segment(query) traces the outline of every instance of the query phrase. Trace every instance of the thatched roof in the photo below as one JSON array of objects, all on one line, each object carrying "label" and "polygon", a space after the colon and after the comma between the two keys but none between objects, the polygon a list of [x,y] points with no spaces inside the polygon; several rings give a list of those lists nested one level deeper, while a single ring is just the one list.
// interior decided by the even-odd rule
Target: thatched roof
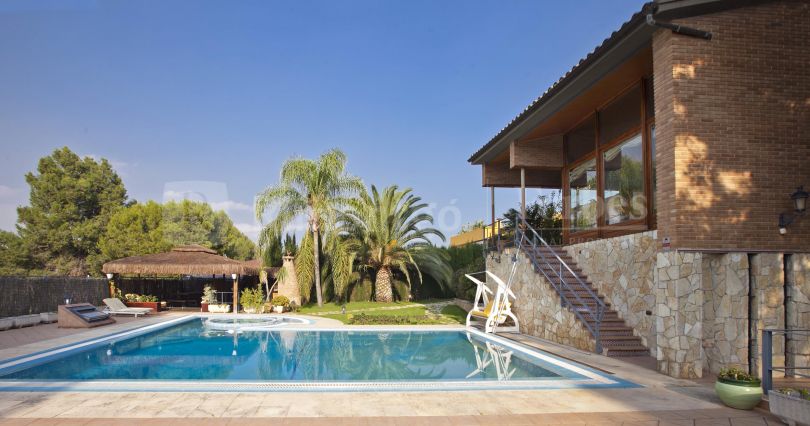
[{"label": "thatched roof", "polygon": [[273,278],[277,275],[275,274],[282,268],[278,267],[262,267],[262,259],[254,259],[248,260],[243,262],[246,266],[257,271],[262,269],[267,272],[269,277]]},{"label": "thatched roof", "polygon": [[232,274],[247,275],[258,275],[258,268],[254,267],[247,263],[218,255],[214,250],[198,245],[177,246],[169,252],[154,254],[128,257],[105,263],[102,268],[103,273],[151,275],[194,275],[198,276],[211,275],[228,275]]}]

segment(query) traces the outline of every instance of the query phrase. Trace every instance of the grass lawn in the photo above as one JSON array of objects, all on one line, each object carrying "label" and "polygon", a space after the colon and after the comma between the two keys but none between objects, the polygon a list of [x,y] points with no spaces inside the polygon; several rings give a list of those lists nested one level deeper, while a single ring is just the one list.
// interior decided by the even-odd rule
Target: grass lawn
[{"label": "grass lawn", "polygon": [[441,311],[442,315],[453,319],[460,324],[465,324],[467,315],[467,311],[456,305],[449,305],[444,307]]},{"label": "grass lawn", "polygon": [[[328,303],[321,307],[314,305],[308,305],[299,309],[298,313],[325,317],[338,320],[345,324],[364,325],[397,325],[440,324],[464,324],[467,312],[455,305],[449,305],[443,308],[440,314],[430,313],[422,302],[398,302],[388,303],[366,302],[350,302],[346,305],[346,314],[340,313],[343,305],[334,303]],[[429,302],[436,302],[434,299]]]}]

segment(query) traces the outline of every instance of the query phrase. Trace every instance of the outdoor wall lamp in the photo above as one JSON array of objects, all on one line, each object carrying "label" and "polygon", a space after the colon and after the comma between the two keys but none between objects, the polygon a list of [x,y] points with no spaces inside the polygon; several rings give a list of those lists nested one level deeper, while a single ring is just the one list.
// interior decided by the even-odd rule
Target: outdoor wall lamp
[{"label": "outdoor wall lamp", "polygon": [[810,195],[809,193],[803,190],[803,186],[800,186],[791,196],[794,206],[795,213],[791,215],[782,212],[779,217],[779,232],[783,235],[787,233],[787,227],[797,218],[804,215],[806,211],[807,200]]},{"label": "outdoor wall lamp", "polygon": [[235,280],[236,280],[238,275],[234,273],[235,274],[231,274],[232,279]]},{"label": "outdoor wall lamp", "polygon": [[107,273],[106,276],[108,280],[112,280],[114,278],[114,274],[112,273]]}]

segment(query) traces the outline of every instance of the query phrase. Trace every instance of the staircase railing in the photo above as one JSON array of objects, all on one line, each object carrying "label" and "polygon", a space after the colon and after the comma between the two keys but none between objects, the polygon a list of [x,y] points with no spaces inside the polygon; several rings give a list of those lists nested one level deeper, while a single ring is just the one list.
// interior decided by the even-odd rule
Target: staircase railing
[{"label": "staircase railing", "polygon": [[[602,353],[600,334],[601,325],[606,308],[605,304],[591,288],[583,281],[545,240],[521,216],[519,219],[522,226],[515,227],[516,236],[515,240],[516,249],[523,252],[531,262],[535,270],[543,274],[561,298],[561,303],[563,308],[569,307],[593,337],[595,341],[595,349],[596,353]],[[579,284],[579,288],[585,291],[585,295],[580,296],[579,292],[573,288],[573,284]],[[544,250],[537,250],[544,247],[549,255],[545,255]],[[566,277],[565,271],[569,273],[571,277]],[[550,262],[556,260],[556,265]],[[557,278],[558,284],[553,278]],[[566,292],[572,296],[567,296]]]}]

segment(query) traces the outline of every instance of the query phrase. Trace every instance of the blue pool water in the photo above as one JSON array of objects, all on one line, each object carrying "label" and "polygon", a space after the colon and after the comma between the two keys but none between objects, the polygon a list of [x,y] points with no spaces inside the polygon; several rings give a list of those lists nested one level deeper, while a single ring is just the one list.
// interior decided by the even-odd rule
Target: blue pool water
[{"label": "blue pool water", "polygon": [[49,357],[39,364],[35,363],[0,372],[0,379],[28,380],[195,380],[256,381],[422,381],[459,380],[469,381],[500,380],[576,379],[582,376],[570,370],[494,344],[488,340],[462,331],[337,331],[291,330],[247,331],[236,333],[206,328],[200,318],[150,333],[118,341],[113,341],[61,356]]}]

